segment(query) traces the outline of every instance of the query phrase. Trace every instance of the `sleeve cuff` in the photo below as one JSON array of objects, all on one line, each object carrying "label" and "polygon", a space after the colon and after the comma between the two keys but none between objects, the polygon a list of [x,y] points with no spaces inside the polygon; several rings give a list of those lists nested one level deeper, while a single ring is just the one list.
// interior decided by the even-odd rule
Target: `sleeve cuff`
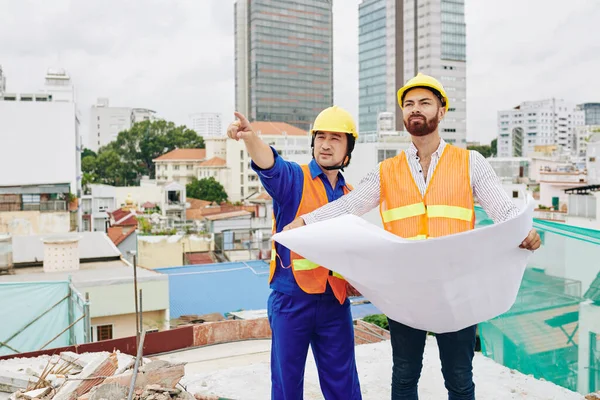
[{"label": "sleeve cuff", "polygon": [[316,222],[314,218],[310,213],[309,214],[305,214],[300,216],[303,220],[306,225],[312,224]]},{"label": "sleeve cuff", "polygon": [[281,168],[283,160],[272,146],[270,146],[274,156],[274,163],[272,167],[268,169],[262,169],[255,164],[253,160],[251,160],[251,167],[257,174],[267,178],[270,178],[276,175]]}]

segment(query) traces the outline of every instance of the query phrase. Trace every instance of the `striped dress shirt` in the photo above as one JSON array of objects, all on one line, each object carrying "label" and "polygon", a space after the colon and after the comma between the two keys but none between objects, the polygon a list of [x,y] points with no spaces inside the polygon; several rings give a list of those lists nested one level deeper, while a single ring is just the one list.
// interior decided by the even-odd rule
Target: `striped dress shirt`
[{"label": "striped dress shirt", "polygon": [[[479,153],[475,151],[470,151],[469,160],[471,184],[475,198],[493,221],[497,223],[516,217],[519,211],[503,188],[501,183],[495,172],[487,160]],[[352,214],[360,216],[380,205],[380,165],[364,177],[357,188],[348,194],[310,213],[301,216],[307,225],[347,214]],[[422,196],[424,196],[443,151],[447,144],[442,138],[437,150],[432,154],[426,181],[417,154],[417,148],[411,143],[410,147],[405,151],[412,176],[418,187]]]}]

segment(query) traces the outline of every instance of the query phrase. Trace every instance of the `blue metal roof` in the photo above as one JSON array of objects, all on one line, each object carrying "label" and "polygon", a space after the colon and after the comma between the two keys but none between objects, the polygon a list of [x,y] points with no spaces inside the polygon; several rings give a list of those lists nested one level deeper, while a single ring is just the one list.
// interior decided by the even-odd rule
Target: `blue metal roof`
[{"label": "blue metal roof", "polygon": [[239,310],[258,310],[267,308],[267,299],[270,293],[268,282],[269,270],[269,265],[263,261],[247,261],[168,268],[156,269],[156,271],[169,275],[170,318],[177,318],[183,315],[199,315],[217,312],[222,314]]},{"label": "blue metal roof", "polygon": [[[268,286],[269,264],[263,261],[247,261],[200,265],[194,265],[156,269],[155,271],[169,275],[170,318],[177,318],[183,315],[200,315],[218,312],[222,314],[240,310],[262,310],[267,308],[267,300],[271,290]],[[367,315],[380,313],[372,304],[356,304],[352,306],[353,319],[362,318]]]}]

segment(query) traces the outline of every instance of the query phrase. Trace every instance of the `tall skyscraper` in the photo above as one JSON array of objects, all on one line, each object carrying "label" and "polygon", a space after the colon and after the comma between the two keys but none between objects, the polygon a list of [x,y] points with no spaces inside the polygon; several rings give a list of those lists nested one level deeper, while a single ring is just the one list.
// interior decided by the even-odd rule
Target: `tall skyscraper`
[{"label": "tall skyscraper", "polygon": [[447,141],[461,147],[466,147],[466,36],[464,12],[464,0],[363,0],[359,7],[359,128],[361,132],[376,131],[379,112],[391,112],[394,116],[396,130],[404,130],[402,112],[397,103],[396,92],[403,84],[419,72],[433,76],[443,84],[450,100],[450,108],[440,127],[440,134]]},{"label": "tall skyscraper", "polygon": [[332,105],[333,99],[333,70],[332,5],[331,0],[237,0],[234,7],[235,29],[236,109],[246,115],[252,121],[269,121],[286,122],[305,130],[309,129],[314,119],[321,110]]}]

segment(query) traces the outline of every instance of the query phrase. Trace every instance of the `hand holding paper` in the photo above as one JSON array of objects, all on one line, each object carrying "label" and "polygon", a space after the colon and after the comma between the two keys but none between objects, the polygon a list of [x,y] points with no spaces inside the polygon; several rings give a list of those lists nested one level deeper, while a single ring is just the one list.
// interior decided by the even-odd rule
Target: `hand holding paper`
[{"label": "hand holding paper", "polygon": [[532,252],[518,248],[531,230],[533,218],[533,202],[530,197],[527,204],[517,217],[502,223],[450,236],[420,241],[405,240],[373,225],[356,216],[349,215],[277,233],[273,239],[308,259],[340,274],[379,309],[392,319],[417,329],[438,333],[452,332],[495,317],[509,310],[516,298],[527,262]]}]

